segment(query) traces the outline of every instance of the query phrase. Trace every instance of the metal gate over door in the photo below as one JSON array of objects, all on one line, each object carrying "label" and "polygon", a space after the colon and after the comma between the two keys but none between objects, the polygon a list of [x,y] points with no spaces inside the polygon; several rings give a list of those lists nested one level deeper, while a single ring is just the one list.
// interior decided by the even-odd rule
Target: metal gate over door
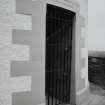
[{"label": "metal gate over door", "polygon": [[46,104],[49,105],[70,104],[70,96],[71,78],[71,66],[72,48],[72,35],[73,19],[74,13],[70,11],[60,7],[55,6],[48,4],[47,6],[46,23],[46,91]]}]

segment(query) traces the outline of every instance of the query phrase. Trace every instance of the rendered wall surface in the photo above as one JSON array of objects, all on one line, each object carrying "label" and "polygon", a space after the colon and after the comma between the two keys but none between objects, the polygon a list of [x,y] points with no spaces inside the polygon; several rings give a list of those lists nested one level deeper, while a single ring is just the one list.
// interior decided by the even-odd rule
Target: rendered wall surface
[{"label": "rendered wall surface", "polygon": [[[0,0],[0,105],[37,105],[45,102],[44,95],[45,95],[44,90],[45,82],[44,78],[45,58],[45,36],[42,34],[45,34],[45,6],[43,2],[39,4],[38,2],[29,0]],[[79,20],[78,27],[85,27],[80,30],[77,31],[77,35],[79,31],[79,35],[76,39],[78,47],[78,48],[76,53],[78,57],[76,58],[77,62],[76,65],[78,65],[76,68],[77,77],[76,78],[76,90],[78,95],[79,95],[83,94],[88,87],[86,86],[88,85],[87,80],[87,33],[87,28],[85,28],[87,22],[85,20],[85,26],[83,20],[87,18],[87,14],[84,13],[88,11],[86,10],[84,5],[86,5],[84,1],[84,0],[80,1],[78,1],[80,4],[80,11],[84,18]]]},{"label": "rendered wall surface", "polygon": [[[12,96],[14,93],[25,92],[31,91],[31,77],[30,75],[12,76],[11,75],[11,65],[15,62],[28,62],[28,61],[30,58],[30,46],[25,44],[19,43],[14,43],[12,39],[13,35],[13,31],[16,30],[22,30],[28,33],[28,31],[32,30],[32,20],[31,16],[23,15],[25,14],[20,14],[16,13],[16,1],[14,0],[0,0],[0,105],[15,105],[17,104],[12,104]],[[18,70],[20,69],[18,68],[17,68]]]},{"label": "rendered wall surface", "polygon": [[[78,1],[80,5],[80,12],[81,16],[83,16],[85,20],[84,24],[85,26],[81,28],[81,42],[80,40],[81,44],[81,59],[80,63],[81,61],[81,66],[79,72],[80,70],[81,74],[82,81],[78,82],[79,88],[83,88],[81,89],[77,92],[77,105],[84,105],[84,103],[88,100],[89,96],[88,98],[89,94],[89,92],[88,88],[89,90],[88,75],[88,0],[78,0]],[[82,82],[82,86],[81,84]]]}]

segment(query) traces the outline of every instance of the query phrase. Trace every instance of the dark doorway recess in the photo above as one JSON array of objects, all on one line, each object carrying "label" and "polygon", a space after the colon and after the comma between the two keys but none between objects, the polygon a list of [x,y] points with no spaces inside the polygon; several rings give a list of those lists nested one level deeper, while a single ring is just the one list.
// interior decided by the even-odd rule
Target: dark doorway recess
[{"label": "dark doorway recess", "polygon": [[54,6],[49,4],[47,5],[46,22],[46,91],[46,101],[47,105],[52,105],[65,104],[69,104],[70,102],[70,96],[71,78],[71,67],[72,49],[72,37],[73,25],[73,21],[74,13],[70,11],[60,7]]}]

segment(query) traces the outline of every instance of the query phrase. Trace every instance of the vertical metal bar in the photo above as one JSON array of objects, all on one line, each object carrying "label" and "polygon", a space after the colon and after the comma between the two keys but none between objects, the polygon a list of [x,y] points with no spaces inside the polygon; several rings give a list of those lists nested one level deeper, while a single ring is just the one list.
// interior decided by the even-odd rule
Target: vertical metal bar
[{"label": "vertical metal bar", "polygon": [[[60,67],[61,71],[60,72],[60,86],[61,84],[60,93],[60,99],[63,104],[63,97],[64,93],[63,90],[64,86],[62,85],[64,85],[63,81],[64,79],[63,75],[64,69],[64,23],[62,19],[61,21],[62,27],[60,37],[60,49],[61,57],[60,55],[61,59],[60,62],[61,60]],[[62,14],[61,13],[61,15],[62,15]]]},{"label": "vertical metal bar", "polygon": [[[60,68],[59,62],[60,64],[59,60],[60,61],[59,57],[60,59],[59,51],[60,47],[59,46],[59,38],[60,30],[58,30],[60,29],[56,30],[57,40],[57,68],[56,77],[57,81],[56,88],[56,94],[57,104],[60,104],[59,95],[59,89],[60,91],[59,86],[59,77],[58,79],[59,75],[59,71],[60,69],[59,66]],[[58,22],[59,25],[61,23],[57,20],[55,20]],[[57,18],[57,17],[56,16],[56,18]]]},{"label": "vertical metal bar", "polygon": [[[60,90],[61,90],[61,87],[60,87],[60,75],[61,75],[61,55],[63,54],[60,52],[61,51],[60,41],[61,39],[60,39],[61,37],[60,36],[61,35],[61,29],[59,29],[59,33],[58,33],[58,100],[59,100],[59,104],[62,104],[60,103],[60,93],[62,92]],[[61,24],[61,21],[59,20],[59,17],[58,17],[58,20],[60,25]],[[62,26],[59,27],[61,28]],[[58,11],[59,12],[59,11]],[[59,14],[59,13],[58,14]],[[56,17],[57,18],[57,17]]]},{"label": "vertical metal bar", "polygon": [[69,58],[70,60],[69,56],[70,58],[69,53],[70,48],[69,50],[69,48],[70,44],[69,46],[70,42],[69,44],[70,39],[69,39],[71,34],[69,32],[69,24],[67,28],[68,29],[67,36],[67,45],[68,43],[67,47],[68,46],[67,59],[67,79],[66,84],[67,88],[66,86],[66,91],[67,95],[66,100],[68,102],[69,93],[68,95],[69,92],[67,91],[71,88],[68,87],[70,87],[68,83],[69,79],[69,71],[70,69],[69,66],[70,65]]},{"label": "vertical metal bar", "polygon": [[[71,84],[71,68],[72,56],[72,39],[73,35],[72,37],[73,33],[73,17],[72,15],[72,20],[70,28],[71,37],[70,38],[71,44],[70,42],[71,47],[70,52],[70,86]],[[69,87],[71,88],[71,86]],[[70,89],[70,90],[71,90],[72,89]],[[70,92],[69,93],[70,95]],[[69,97],[69,99],[70,99],[70,98]]]},{"label": "vertical metal bar", "polygon": [[72,48],[72,43],[71,36],[72,36],[71,32],[71,28],[72,28],[70,23],[69,30],[69,35],[70,33],[69,39],[70,43],[69,41],[70,45],[70,47],[69,56],[70,56],[69,61],[69,66],[68,70],[69,78],[69,85],[68,83],[69,87],[69,93],[68,91],[69,95],[69,97],[68,95],[69,99],[69,103],[70,101],[70,92],[71,88],[70,90],[71,86],[71,54],[72,50],[71,52]]},{"label": "vertical metal bar", "polygon": [[[53,49],[52,54],[53,52],[52,63],[53,63],[52,66],[53,64],[52,69],[52,105],[53,105],[54,99],[54,64],[55,52],[55,44],[54,46],[55,42],[55,36],[54,31],[55,33],[54,26],[54,20],[52,18],[52,26],[53,38],[52,36],[53,40],[53,44],[52,42],[53,45],[52,49],[53,47],[52,51]],[[54,14],[53,12],[53,16],[54,18]]]},{"label": "vertical metal bar", "polygon": [[[65,48],[65,52],[66,50],[65,55],[65,75],[64,73],[65,79],[65,90],[64,88],[65,94],[65,99],[64,99],[66,103],[67,95],[67,70],[68,64],[67,66],[68,58],[67,54],[68,48],[68,32],[67,31],[69,30],[66,29],[65,32],[66,30],[65,35],[65,44],[66,42]],[[68,28],[67,26],[67,22],[66,24],[66,28]]]},{"label": "vertical metal bar", "polygon": [[[58,68],[59,70],[58,65],[58,55],[59,57],[58,50],[59,46],[58,45],[58,32],[56,32],[56,38],[57,36],[56,42],[57,40],[56,47],[56,55],[57,53],[56,60],[56,104],[58,104],[58,77],[57,79],[58,75]],[[56,19],[56,21],[57,21],[57,20]],[[56,29],[56,31],[57,31],[57,30]]]},{"label": "vertical metal bar", "polygon": [[[58,81],[57,85],[58,83],[57,88],[57,94],[58,104],[60,104],[59,95],[60,88],[59,83],[59,77],[60,73],[59,75],[60,71],[59,73],[60,67],[60,62],[59,58],[60,58],[59,52],[60,48],[59,45],[59,41],[60,39],[59,38],[60,30],[58,30],[57,35],[58,39],[57,44],[57,49],[58,55],[57,68],[58,68],[57,71],[57,81]],[[59,12],[58,10],[57,14]],[[57,20],[58,22],[60,21],[58,20]],[[56,19],[58,18],[57,16]],[[60,23],[59,22],[59,24],[60,24]]]},{"label": "vertical metal bar", "polygon": [[[57,97],[57,91],[58,83],[57,76],[58,70],[57,72],[58,66],[57,67],[58,63],[57,65],[58,61],[57,63],[58,58],[57,60],[58,56],[58,44],[56,46],[56,52],[57,56],[56,61],[56,76],[55,74],[56,78],[55,76],[56,81],[56,85],[55,89],[56,87],[55,92],[56,104],[58,104]],[[57,43],[58,43],[58,39],[57,38]],[[57,37],[57,32],[56,35]]]},{"label": "vertical metal bar", "polygon": [[[68,45],[69,47],[68,42],[69,38],[68,29],[68,19],[66,19],[66,59],[65,57],[66,63],[66,67],[65,69],[66,71],[65,70],[66,74],[65,87],[65,95],[66,93],[65,101],[66,105],[67,103],[67,98],[68,96],[67,91],[68,83],[67,85],[68,75],[68,58],[69,60],[68,56],[69,58],[68,53]],[[66,13],[66,17],[68,14],[69,13]]]},{"label": "vertical metal bar", "polygon": [[69,32],[70,30],[69,24],[70,24],[69,22],[68,27],[68,54],[67,58],[68,56],[67,65],[67,71],[68,75],[67,86],[67,94],[68,92],[67,97],[67,102],[69,102],[70,98],[69,100],[70,94],[70,81],[71,75],[70,77],[71,73],[70,75],[71,68],[71,64],[70,61],[71,57],[70,56],[71,52],[70,45],[71,47],[70,41],[71,33]]},{"label": "vertical metal bar", "polygon": [[64,85],[65,79],[65,63],[66,65],[65,58],[66,58],[65,55],[66,54],[65,51],[66,44],[65,42],[65,38],[66,36],[65,35],[66,31],[65,33],[66,26],[64,21],[64,23],[63,36],[64,37],[63,40],[63,47],[64,45],[63,53],[64,53],[63,57],[64,55],[63,59],[64,57],[63,62],[63,66],[64,64],[63,69],[63,97],[62,95],[63,99],[63,104],[65,100],[64,101],[65,97],[65,85],[64,87],[65,83]]},{"label": "vertical metal bar", "polygon": [[[59,79],[58,77],[59,81],[59,85],[58,83],[59,87],[59,97],[58,95],[59,99],[59,104],[62,104],[62,102],[61,98],[62,94],[61,95],[62,91],[62,87],[61,82],[62,76],[61,78],[62,74],[62,55],[63,57],[62,50],[61,40],[62,38],[62,26],[60,27],[59,36],[59,44],[58,42],[59,50],[58,48],[59,52],[59,67],[58,71],[59,69],[58,73]],[[59,20],[60,24],[62,24],[61,20]]]},{"label": "vertical metal bar", "polygon": [[55,20],[53,18],[53,28],[54,32],[53,30],[54,34],[54,47],[53,45],[54,49],[53,48],[54,52],[52,53],[54,53],[53,62],[53,105],[55,102],[55,58],[56,54],[55,50],[56,52],[55,47],[56,49],[55,42],[56,42],[55,39],[56,41],[55,36],[56,38],[55,33]]},{"label": "vertical metal bar", "polygon": [[52,57],[53,61],[53,69],[52,74],[53,72],[53,78],[52,78],[53,80],[52,83],[53,81],[52,86],[52,105],[54,104],[55,100],[55,64],[56,50],[56,35],[55,34],[56,30],[55,26],[56,28],[56,20],[54,19],[55,15],[55,9],[53,12],[53,18],[52,16],[53,22],[53,44],[52,42],[53,46],[53,59]]},{"label": "vertical metal bar", "polygon": [[[54,76],[55,82],[54,92],[55,100],[55,105],[57,105],[57,66],[56,68],[57,64],[56,65],[57,61],[57,54],[58,56],[57,49],[58,48],[57,44],[58,38],[57,40],[57,35],[56,30],[57,32],[56,26],[57,22],[54,18],[54,24],[55,36],[55,44],[56,42],[55,49],[55,63],[54,67],[55,69],[54,74],[55,78]],[[55,17],[55,14],[54,15]]]},{"label": "vertical metal bar", "polygon": [[[54,93],[55,105],[57,104],[56,95],[56,81],[57,83],[56,78],[56,68],[57,70],[56,65],[56,59],[57,53],[56,44],[55,47],[55,54],[54,67],[54,83],[55,81],[54,86]],[[54,30],[55,38],[55,43],[56,41],[56,20],[54,19],[54,28],[55,32]],[[55,10],[54,12],[54,16],[55,18]]]},{"label": "vertical metal bar", "polygon": [[70,33],[71,29],[71,21],[68,25],[68,40],[69,38],[68,42],[69,46],[68,57],[68,94],[69,92],[67,99],[68,102],[70,102],[70,93],[71,81],[70,83],[71,77],[71,72],[70,74],[71,68],[71,43],[72,45],[71,40],[71,31]]},{"label": "vertical metal bar", "polygon": [[69,102],[70,100],[70,93],[71,81],[71,57],[72,55],[71,54],[72,50],[71,52],[72,48],[71,49],[72,45],[72,37],[71,39],[72,35],[72,31],[71,33],[72,28],[72,24],[71,26],[72,22],[69,27],[69,36],[70,34],[69,39],[70,43],[69,41],[70,47],[69,55],[70,57],[68,60],[68,69],[69,79],[68,84],[69,88],[68,90],[69,96],[68,95],[69,98]]},{"label": "vertical metal bar", "polygon": [[[52,38],[51,47],[51,105],[53,105],[53,62],[54,52],[53,54],[54,45],[53,47],[54,42],[53,35],[54,37],[53,28],[53,19],[51,19],[51,30],[52,34],[51,32],[52,37],[50,38]],[[53,10],[52,12],[52,18],[53,16]]]},{"label": "vertical metal bar", "polygon": [[[59,32],[59,44],[58,42],[59,50],[58,48],[59,52],[59,69],[58,73],[59,79],[58,77],[59,81],[59,85],[58,83],[59,87],[59,104],[61,104],[61,92],[62,94],[61,90],[62,92],[61,87],[62,89],[61,84],[61,79],[62,71],[61,73],[62,69],[62,66],[61,68],[62,62],[62,51],[61,53],[62,48],[61,44],[61,40],[62,36],[61,38],[62,32],[62,25],[61,28]],[[61,23],[62,23],[59,19],[61,25]]]},{"label": "vertical metal bar", "polygon": [[[57,78],[56,76],[57,80],[57,88],[56,86],[57,90],[57,97],[56,95],[57,99],[57,104],[59,104],[59,78],[58,80],[59,72],[59,37],[58,39],[59,35],[59,31],[58,29],[56,33],[57,35],[57,57],[58,55],[57,64]],[[56,19],[56,21],[60,22],[57,20],[57,16],[55,17]],[[57,10],[57,12],[56,15],[58,12]]]},{"label": "vertical metal bar", "polygon": [[67,31],[68,26],[67,28],[68,23],[64,23],[66,24],[65,31],[65,99],[64,100],[66,104],[67,91],[67,87],[66,89],[67,85],[67,68],[68,64],[67,66],[68,60],[68,54],[67,56],[68,48],[68,31],[67,33],[68,29]]},{"label": "vertical metal bar", "polygon": [[[63,49],[64,45],[63,44],[64,40],[63,36],[64,38],[64,23],[62,19],[60,16],[60,21],[62,26],[61,27],[61,32],[60,30],[61,34],[59,35],[60,39],[59,37],[60,41],[60,44],[59,42],[60,46],[60,55],[61,53],[60,58],[60,99],[62,105],[63,99],[63,93],[64,95],[63,88],[63,76],[64,62],[64,54]],[[61,10],[60,14],[62,17],[62,12]]]}]

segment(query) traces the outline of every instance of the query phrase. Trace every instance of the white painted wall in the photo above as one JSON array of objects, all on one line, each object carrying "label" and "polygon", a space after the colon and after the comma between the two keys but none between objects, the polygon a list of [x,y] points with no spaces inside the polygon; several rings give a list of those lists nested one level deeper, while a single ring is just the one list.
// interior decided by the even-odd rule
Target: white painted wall
[{"label": "white painted wall", "polygon": [[[32,56],[31,58],[32,51],[35,55],[34,57],[38,54],[42,53],[44,50],[40,48],[34,52],[33,50],[35,46],[33,45],[38,41],[34,41],[34,37],[37,37],[37,35],[33,33],[31,37],[31,34],[28,35],[32,38],[30,39],[29,39],[31,44],[29,45],[20,44],[20,42],[16,43],[13,43],[13,38],[12,40],[13,35],[14,35],[18,35],[15,30],[14,34],[13,33],[13,29],[17,30],[17,31],[21,30],[21,32],[25,30],[26,31],[32,30],[32,18],[30,14],[30,11],[32,10],[27,9],[24,10],[25,7],[23,5],[25,0],[21,0],[20,1],[20,4],[19,1],[19,0],[0,0],[0,105],[21,105],[22,102],[22,105],[28,105],[35,101],[37,103],[35,100],[35,98],[30,95],[33,89],[31,87],[31,83],[36,82],[32,77],[32,80],[30,75],[30,74],[36,76],[38,74],[34,74],[35,70],[37,70],[41,69],[42,70],[43,64],[44,63],[41,63],[39,59],[34,59]],[[87,1],[88,0],[79,0],[81,9],[80,10],[82,15],[85,17],[86,21],[85,22],[87,27]],[[85,46],[83,49],[83,53],[85,59],[86,57],[85,63],[86,65],[87,63],[87,39],[87,28],[88,27],[82,29],[82,35],[86,40],[83,42],[85,42]],[[86,82],[87,80],[87,67],[85,64],[85,68],[84,67],[83,72],[79,71],[79,74],[83,74],[80,76],[83,77]],[[42,101],[42,99],[39,99],[38,95],[41,96],[41,94],[34,94],[38,100],[36,101],[41,101],[40,104]],[[14,65],[13,61],[17,61],[15,63],[17,63],[18,66],[15,64],[15,68],[12,68],[11,65],[13,66]],[[10,72],[10,71],[15,73],[15,75],[12,75],[14,77],[11,77]],[[40,85],[40,88],[39,88],[41,91],[41,81],[40,84],[38,84],[36,88]],[[28,97],[30,97],[30,100],[32,99],[34,101],[31,101],[30,102]],[[17,78],[16,76],[14,76],[17,74],[20,73]],[[24,72],[25,70],[26,74],[23,73],[23,76],[21,72]],[[14,92],[16,93],[16,97],[14,97]],[[40,50],[41,49],[40,53],[38,53],[36,52]],[[32,0],[27,0],[27,2],[30,2]],[[24,39],[23,35],[22,37],[21,35],[21,39]],[[84,88],[84,83],[81,83],[83,84],[82,88]],[[18,2],[19,3],[19,9],[18,6]],[[42,38],[42,42],[43,40],[43,39],[44,35]],[[40,74],[41,78],[43,77]],[[21,3],[21,1],[23,1],[23,3]],[[25,1],[25,5],[27,4]],[[16,41],[16,37],[14,40]],[[77,70],[81,70],[80,68]],[[26,92],[28,92],[28,96],[27,94]],[[17,71],[17,72],[15,71],[16,69]],[[80,85],[80,84],[78,85],[79,87]],[[31,91],[31,92],[28,91],[32,90]],[[35,61],[37,60],[38,62]],[[38,66],[41,65],[42,65],[42,66]],[[13,99],[13,104],[12,102]],[[19,63],[20,61],[20,65]],[[28,74],[27,72],[28,70]],[[2,91],[2,95],[1,93]],[[24,104],[23,102],[24,100]]]},{"label": "white painted wall", "polygon": [[[84,79],[85,83],[85,88],[78,92],[78,94],[82,94],[88,87],[89,83],[88,85],[88,0],[77,0],[80,5],[80,12],[81,16],[83,16],[85,20],[85,25],[86,26],[82,27],[81,32],[81,41],[85,41],[81,43],[83,44],[81,45],[84,45],[81,52],[82,59],[81,64],[85,63],[83,64],[85,64],[84,67],[81,68],[81,77]],[[85,59],[84,61],[82,60]]]},{"label": "white painted wall", "polygon": [[10,73],[11,71],[11,62],[16,61],[20,62],[21,61],[28,61],[30,59],[29,54],[30,47],[27,45],[14,44],[12,41],[12,35],[13,29],[27,30],[27,31],[32,29],[31,20],[32,20],[31,16],[29,16],[21,14],[16,14],[16,1],[14,0],[0,0],[0,105],[12,105],[12,94],[15,93],[22,92],[26,92],[31,90],[31,76],[25,76],[11,77]]},{"label": "white painted wall", "polygon": [[[88,0],[77,0],[80,4],[80,14],[84,17],[85,21],[85,27],[82,27],[81,32],[81,43],[85,46],[82,46],[81,56],[82,56],[81,64],[82,66],[80,71],[81,73],[81,77],[83,82],[85,82],[84,88],[80,88],[82,89],[78,91],[77,94],[77,100],[76,98],[77,102],[77,105],[85,105],[83,104],[87,102],[85,101],[87,101],[89,97],[88,98],[89,94],[89,89],[88,74]],[[78,83],[79,87],[81,87],[81,83]],[[82,42],[83,41],[84,39],[84,42]],[[84,58],[84,62],[83,60]]]}]

